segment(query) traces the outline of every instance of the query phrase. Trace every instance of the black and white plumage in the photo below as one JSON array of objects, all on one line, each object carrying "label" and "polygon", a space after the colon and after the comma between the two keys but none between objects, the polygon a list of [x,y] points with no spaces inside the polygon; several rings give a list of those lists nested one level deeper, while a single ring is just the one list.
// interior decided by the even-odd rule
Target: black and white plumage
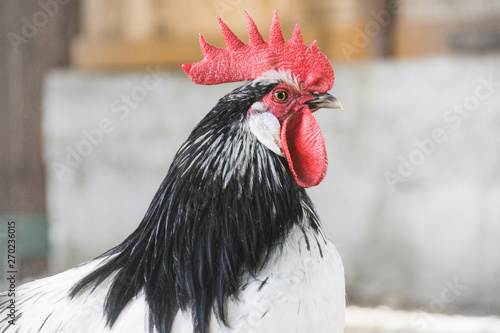
[{"label": "black and white plumage", "polygon": [[269,71],[257,79],[247,83],[225,96],[196,127],[177,153],[168,172],[138,228],[121,244],[94,260],[54,276],[25,284],[17,289],[15,326],[8,323],[6,303],[0,303],[0,332],[170,332],[174,333],[187,332],[343,332],[345,301],[343,266],[335,247],[324,236],[315,210],[304,189],[298,185],[282,152],[283,148],[279,138],[281,120],[272,111],[272,103],[266,102],[276,91],[285,89],[291,96],[306,97],[300,107],[315,110],[323,106],[337,107],[336,100],[330,95],[305,91],[293,76],[287,71]]}]

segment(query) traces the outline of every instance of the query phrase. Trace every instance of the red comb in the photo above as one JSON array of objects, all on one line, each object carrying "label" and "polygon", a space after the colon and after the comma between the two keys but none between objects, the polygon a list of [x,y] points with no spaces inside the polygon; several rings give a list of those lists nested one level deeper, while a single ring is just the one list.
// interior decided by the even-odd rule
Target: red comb
[{"label": "red comb", "polygon": [[271,24],[268,43],[264,41],[255,24],[246,11],[245,13],[249,38],[249,44],[245,44],[240,40],[234,34],[219,17],[219,22],[227,47],[223,49],[208,44],[200,33],[199,41],[205,59],[199,62],[183,64],[182,68],[194,83],[208,85],[248,80],[253,80],[270,70],[281,70],[288,71],[304,83],[306,89],[323,93],[331,89],[334,81],[334,74],[333,69],[328,59],[319,49],[316,40],[308,47],[304,44],[298,23],[295,27],[292,37],[288,42],[284,41],[276,9]]}]

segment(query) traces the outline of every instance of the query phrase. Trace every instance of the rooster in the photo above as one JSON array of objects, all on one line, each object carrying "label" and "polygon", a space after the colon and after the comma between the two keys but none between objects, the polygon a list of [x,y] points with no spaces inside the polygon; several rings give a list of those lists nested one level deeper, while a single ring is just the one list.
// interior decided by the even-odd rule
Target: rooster
[{"label": "rooster", "polygon": [[321,183],[327,168],[326,150],[320,129],[312,113],[320,108],[342,108],[337,99],[328,93],[334,83],[334,72],[326,56],[320,52],[316,42],[306,47],[297,24],[290,41],[284,42],[276,10],[270,28],[268,43],[264,41],[249,15],[245,12],[250,44],[243,44],[220,18],[220,26],[228,48],[222,49],[208,44],[200,33],[200,45],[205,58],[201,62],[183,64],[183,69],[195,83],[207,85],[241,81],[248,81],[223,97],[195,128],[175,156],[170,168],[138,228],[122,243],[95,259],[57,275],[22,285],[16,291],[14,312],[5,293],[0,295],[0,332],[166,332],[196,332],[343,332],[345,304],[344,271],[338,252],[322,231],[317,213],[304,189]]}]

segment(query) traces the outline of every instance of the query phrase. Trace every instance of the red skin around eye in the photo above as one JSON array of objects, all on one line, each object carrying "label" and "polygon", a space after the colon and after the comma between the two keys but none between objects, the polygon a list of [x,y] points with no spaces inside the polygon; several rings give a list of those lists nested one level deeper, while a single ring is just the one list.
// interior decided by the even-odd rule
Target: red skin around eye
[{"label": "red skin around eye", "polygon": [[[306,102],[313,99],[312,95],[309,92],[305,91],[302,93],[298,92],[294,89],[285,84],[281,84],[277,86],[261,100],[261,101],[269,106],[269,111],[279,120],[280,124],[289,116],[294,114],[300,110],[302,107],[308,107],[303,104]],[[286,101],[282,102],[275,100],[274,96],[275,92],[281,90],[285,90],[288,94],[288,98]]]}]

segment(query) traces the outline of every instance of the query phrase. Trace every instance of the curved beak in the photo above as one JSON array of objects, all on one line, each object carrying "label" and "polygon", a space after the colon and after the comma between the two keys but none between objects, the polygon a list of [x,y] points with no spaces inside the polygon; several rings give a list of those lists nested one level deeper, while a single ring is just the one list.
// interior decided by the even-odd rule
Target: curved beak
[{"label": "curved beak", "polygon": [[343,109],[343,108],[339,100],[334,96],[328,93],[324,93],[322,94],[313,94],[314,99],[311,100],[305,103],[309,108],[312,112],[316,111],[321,108],[339,109]]}]

